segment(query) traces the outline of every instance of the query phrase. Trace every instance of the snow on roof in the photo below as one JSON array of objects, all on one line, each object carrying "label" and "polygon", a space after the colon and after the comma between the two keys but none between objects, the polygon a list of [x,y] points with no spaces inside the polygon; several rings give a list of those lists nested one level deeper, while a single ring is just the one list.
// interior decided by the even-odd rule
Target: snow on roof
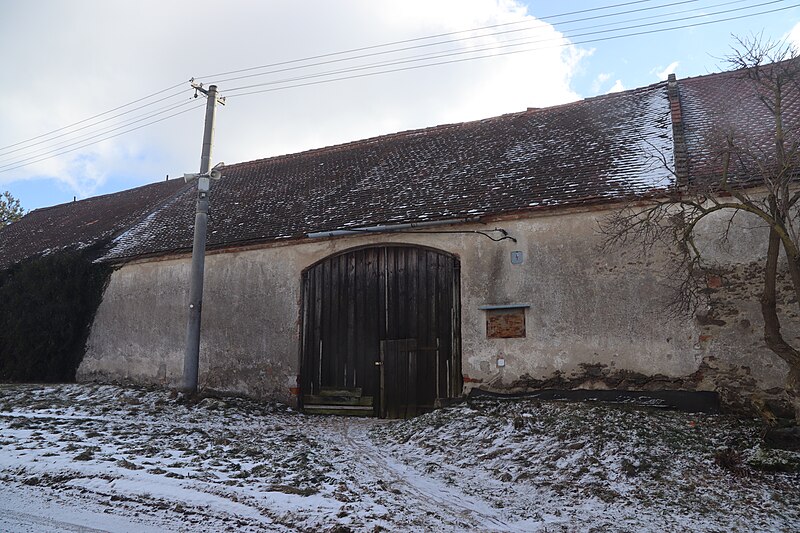
[{"label": "snow on roof", "polygon": [[110,239],[136,222],[163,201],[173,195],[185,185],[182,180],[168,180],[120,192],[35,210],[29,213],[18,221],[0,229],[0,269],[33,256],[44,255],[63,249],[80,249],[96,245]]},{"label": "snow on roof", "polygon": [[[479,217],[606,202],[661,193],[674,186],[674,150],[667,82],[548,108],[536,108],[492,118],[392,134],[335,146],[226,166],[223,180],[212,184],[208,239],[209,248],[301,238],[311,233],[380,225]],[[88,246],[115,238],[103,260],[120,261],[135,257],[186,251],[191,249],[196,195],[194,189],[176,180],[36,211],[0,231],[0,267],[46,251]],[[773,141],[774,120],[741,70],[679,80],[680,107],[672,106],[685,139],[689,181],[700,180],[719,173],[718,141],[732,131],[747,148],[768,152]],[[800,98],[789,98],[783,123],[792,143],[794,131],[800,131]]]},{"label": "snow on roof", "polygon": [[[672,161],[672,135],[666,82],[647,87],[543,109],[534,109],[492,118],[393,134],[347,144],[226,166],[223,179],[212,184],[208,239],[209,248],[303,237],[313,232],[378,225],[491,215],[563,206],[582,205],[653,193],[673,185],[672,172],[651,156],[660,152]],[[111,260],[188,250],[192,243],[196,192],[188,188],[120,236],[104,259]]]}]

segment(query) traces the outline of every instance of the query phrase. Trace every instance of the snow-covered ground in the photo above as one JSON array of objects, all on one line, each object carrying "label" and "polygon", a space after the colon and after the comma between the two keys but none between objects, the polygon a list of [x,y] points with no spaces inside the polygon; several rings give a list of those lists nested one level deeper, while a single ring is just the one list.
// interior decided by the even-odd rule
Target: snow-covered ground
[{"label": "snow-covered ground", "polygon": [[163,391],[95,385],[0,385],[0,531],[65,531],[607,531],[800,531],[800,473],[765,471],[763,465],[800,465],[800,453],[763,451],[759,446],[759,428],[753,423],[720,416],[668,412],[632,407],[528,401],[475,401],[403,422],[306,416],[281,406],[238,399],[206,399],[192,406]]}]

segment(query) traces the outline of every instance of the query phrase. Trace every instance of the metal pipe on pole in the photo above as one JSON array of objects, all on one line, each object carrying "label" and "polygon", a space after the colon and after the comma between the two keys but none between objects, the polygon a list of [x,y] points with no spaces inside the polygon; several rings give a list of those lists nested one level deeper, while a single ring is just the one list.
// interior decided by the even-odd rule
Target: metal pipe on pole
[{"label": "metal pipe on pole", "polygon": [[201,85],[192,83],[193,87],[207,95],[207,101],[200,170],[198,175],[185,175],[186,180],[198,178],[197,197],[192,256],[187,331],[187,337],[184,360],[183,391],[188,394],[196,394],[198,385],[200,334],[203,291],[205,253],[206,247],[210,181],[210,171],[216,104],[218,100],[216,85],[210,85],[207,91]]}]

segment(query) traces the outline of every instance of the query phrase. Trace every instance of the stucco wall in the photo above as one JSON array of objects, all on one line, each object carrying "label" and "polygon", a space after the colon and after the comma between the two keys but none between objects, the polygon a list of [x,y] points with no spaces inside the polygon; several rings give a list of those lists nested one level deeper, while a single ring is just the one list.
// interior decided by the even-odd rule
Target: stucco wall
[{"label": "stucco wall", "polygon": [[[781,388],[787,367],[760,343],[760,316],[757,302],[743,303],[742,294],[728,297],[728,306],[737,308],[737,318],[722,325],[669,317],[666,307],[673,296],[666,278],[669,257],[661,256],[640,262],[633,252],[600,253],[597,220],[605,215],[602,211],[566,213],[480,225],[441,228],[446,230],[503,228],[518,240],[495,242],[476,234],[382,234],[315,240],[236,252],[210,254],[207,258],[200,362],[201,386],[292,402],[299,362],[301,271],[316,261],[349,248],[372,244],[401,243],[426,245],[456,254],[461,260],[462,363],[466,389],[477,386],[490,389],[518,389],[550,387],[736,389],[737,379],[745,375],[745,388],[764,390]],[[125,265],[113,274],[93,326],[78,379],[123,379],[178,385],[182,370],[190,257]],[[490,339],[486,338],[486,315],[482,305],[527,303],[525,339]],[[749,232],[736,241],[749,261],[758,259],[759,251],[752,243],[759,236]],[[730,268],[741,254],[720,251],[715,258]],[[523,251],[523,264],[511,264],[511,251]],[[788,324],[789,334],[798,335],[796,324]]]}]

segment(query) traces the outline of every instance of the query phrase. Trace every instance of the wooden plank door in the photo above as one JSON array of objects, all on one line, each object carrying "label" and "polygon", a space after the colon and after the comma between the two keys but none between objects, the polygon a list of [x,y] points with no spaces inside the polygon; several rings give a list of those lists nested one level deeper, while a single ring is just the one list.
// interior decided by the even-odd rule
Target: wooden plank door
[{"label": "wooden plank door", "polygon": [[304,272],[301,353],[301,390],[303,395],[314,395],[323,387],[361,388],[364,395],[376,397],[376,414],[393,418],[411,416],[434,409],[440,399],[461,395],[460,360],[458,260],[451,255],[431,249],[409,246],[380,246],[358,249],[324,259]]},{"label": "wooden plank door", "polygon": [[386,340],[381,341],[381,381],[380,401],[382,418],[408,418],[416,416],[418,403],[417,392],[417,339],[408,339]]}]

